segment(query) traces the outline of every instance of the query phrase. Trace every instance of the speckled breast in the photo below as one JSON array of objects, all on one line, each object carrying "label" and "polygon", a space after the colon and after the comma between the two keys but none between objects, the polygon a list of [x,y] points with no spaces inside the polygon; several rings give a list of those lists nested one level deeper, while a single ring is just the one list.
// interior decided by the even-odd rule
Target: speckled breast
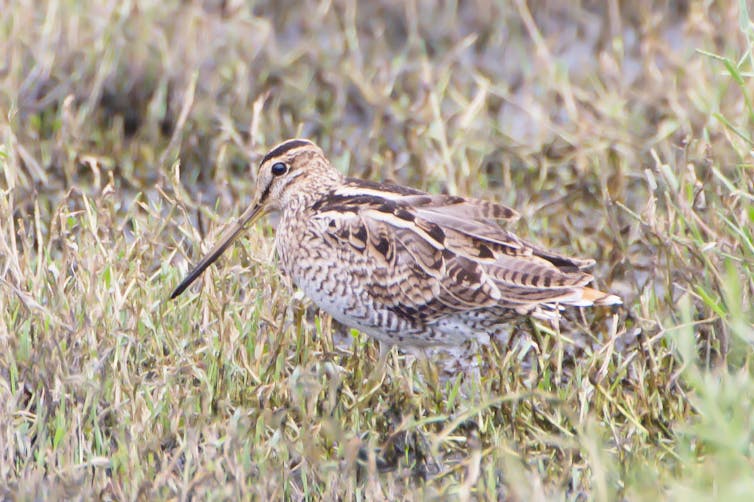
[{"label": "speckled breast", "polygon": [[370,324],[370,310],[372,306],[369,297],[365,294],[363,281],[367,278],[364,263],[356,263],[363,260],[326,237],[319,229],[319,224],[299,213],[298,218],[291,214],[282,216],[276,235],[276,247],[282,268],[296,286],[300,288],[316,305],[342,323],[359,328],[368,328]]}]

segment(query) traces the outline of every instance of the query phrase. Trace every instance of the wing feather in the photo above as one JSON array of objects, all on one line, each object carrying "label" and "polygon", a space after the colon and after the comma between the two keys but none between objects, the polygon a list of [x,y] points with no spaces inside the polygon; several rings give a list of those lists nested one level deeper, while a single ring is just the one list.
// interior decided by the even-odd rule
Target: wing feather
[{"label": "wing feather", "polygon": [[489,308],[510,308],[522,313],[534,312],[540,305],[550,309],[559,304],[587,305],[591,297],[603,304],[614,303],[614,297],[584,287],[593,277],[582,270],[592,265],[593,261],[572,258],[549,251],[525,241],[498,225],[497,221],[511,221],[519,216],[512,209],[491,202],[444,195],[431,195],[411,189],[350,180],[317,205],[315,213],[329,236],[340,245],[354,247],[364,258],[357,266],[364,267],[370,279],[365,287],[374,299],[397,312],[429,322],[454,313]]}]

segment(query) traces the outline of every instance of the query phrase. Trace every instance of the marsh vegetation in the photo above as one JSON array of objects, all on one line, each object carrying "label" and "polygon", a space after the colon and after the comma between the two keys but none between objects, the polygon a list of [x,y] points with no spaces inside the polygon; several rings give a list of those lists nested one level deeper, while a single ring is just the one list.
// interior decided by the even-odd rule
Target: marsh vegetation
[{"label": "marsh vegetation", "polygon": [[[14,0],[0,9],[0,497],[209,498],[367,499],[443,497],[524,500],[746,499],[754,494],[754,309],[754,108],[754,30],[745,0],[701,2],[422,1],[316,2]],[[338,330],[289,287],[274,264],[270,226],[262,222],[228,252],[189,293],[172,303],[166,297],[222,227],[251,201],[255,163],[268,146],[295,135],[316,139],[337,167],[350,175],[500,201],[523,214],[516,233],[569,254],[597,259],[598,286],[624,298],[622,309],[572,314],[555,329],[529,322],[517,344],[487,347],[479,354],[488,370],[470,395],[460,377],[430,386],[414,360],[394,351],[382,381],[370,379],[379,347],[364,335]]]}]

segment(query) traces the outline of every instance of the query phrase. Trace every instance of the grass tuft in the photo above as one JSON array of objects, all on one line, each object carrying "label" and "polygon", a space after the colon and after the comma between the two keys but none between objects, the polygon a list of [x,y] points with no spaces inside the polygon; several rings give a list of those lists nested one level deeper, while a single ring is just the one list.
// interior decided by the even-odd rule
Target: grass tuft
[{"label": "grass tuft", "polygon": [[[0,11],[0,494],[4,498],[461,499],[749,499],[752,495],[754,308],[754,107],[754,28],[746,2],[562,4],[558,2],[293,2],[110,2],[17,0]],[[597,260],[597,285],[624,298],[622,309],[570,312],[557,328],[526,322],[511,326],[513,342],[481,350],[482,377],[438,379],[439,366],[393,351],[383,378],[374,377],[380,349],[366,336],[338,328],[293,290],[275,266],[270,226],[261,222],[185,295],[168,303],[168,294],[224,223],[250,203],[259,152],[291,136],[309,136],[321,145],[339,170],[370,179],[390,179],[425,189],[491,198],[513,206],[524,216],[515,231],[540,243]]]}]

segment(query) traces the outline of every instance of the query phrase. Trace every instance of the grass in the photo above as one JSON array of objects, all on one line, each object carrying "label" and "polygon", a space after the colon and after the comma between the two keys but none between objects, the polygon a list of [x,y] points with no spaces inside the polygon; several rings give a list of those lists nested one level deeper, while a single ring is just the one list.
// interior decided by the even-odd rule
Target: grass
[{"label": "grass", "polygon": [[[584,5],[545,1],[501,3],[295,2],[110,2],[17,0],[0,12],[0,478],[2,498],[232,498],[343,499],[424,498],[558,500],[750,499],[754,491],[754,373],[754,251],[753,62],[754,30],[745,1]],[[267,146],[298,134],[316,139],[342,171],[370,179],[392,179],[422,188],[491,198],[513,206],[524,215],[518,233],[549,246],[597,260],[597,284],[625,298],[620,311],[573,312],[556,330],[523,322],[511,347],[488,346],[479,355],[487,368],[477,383],[458,377],[433,386],[414,360],[394,351],[382,381],[372,378],[379,348],[362,334],[340,332],[290,288],[275,266],[269,225],[261,224],[204,276],[201,287],[171,303],[166,297],[223,224],[244,209],[252,194],[255,162]]]}]

